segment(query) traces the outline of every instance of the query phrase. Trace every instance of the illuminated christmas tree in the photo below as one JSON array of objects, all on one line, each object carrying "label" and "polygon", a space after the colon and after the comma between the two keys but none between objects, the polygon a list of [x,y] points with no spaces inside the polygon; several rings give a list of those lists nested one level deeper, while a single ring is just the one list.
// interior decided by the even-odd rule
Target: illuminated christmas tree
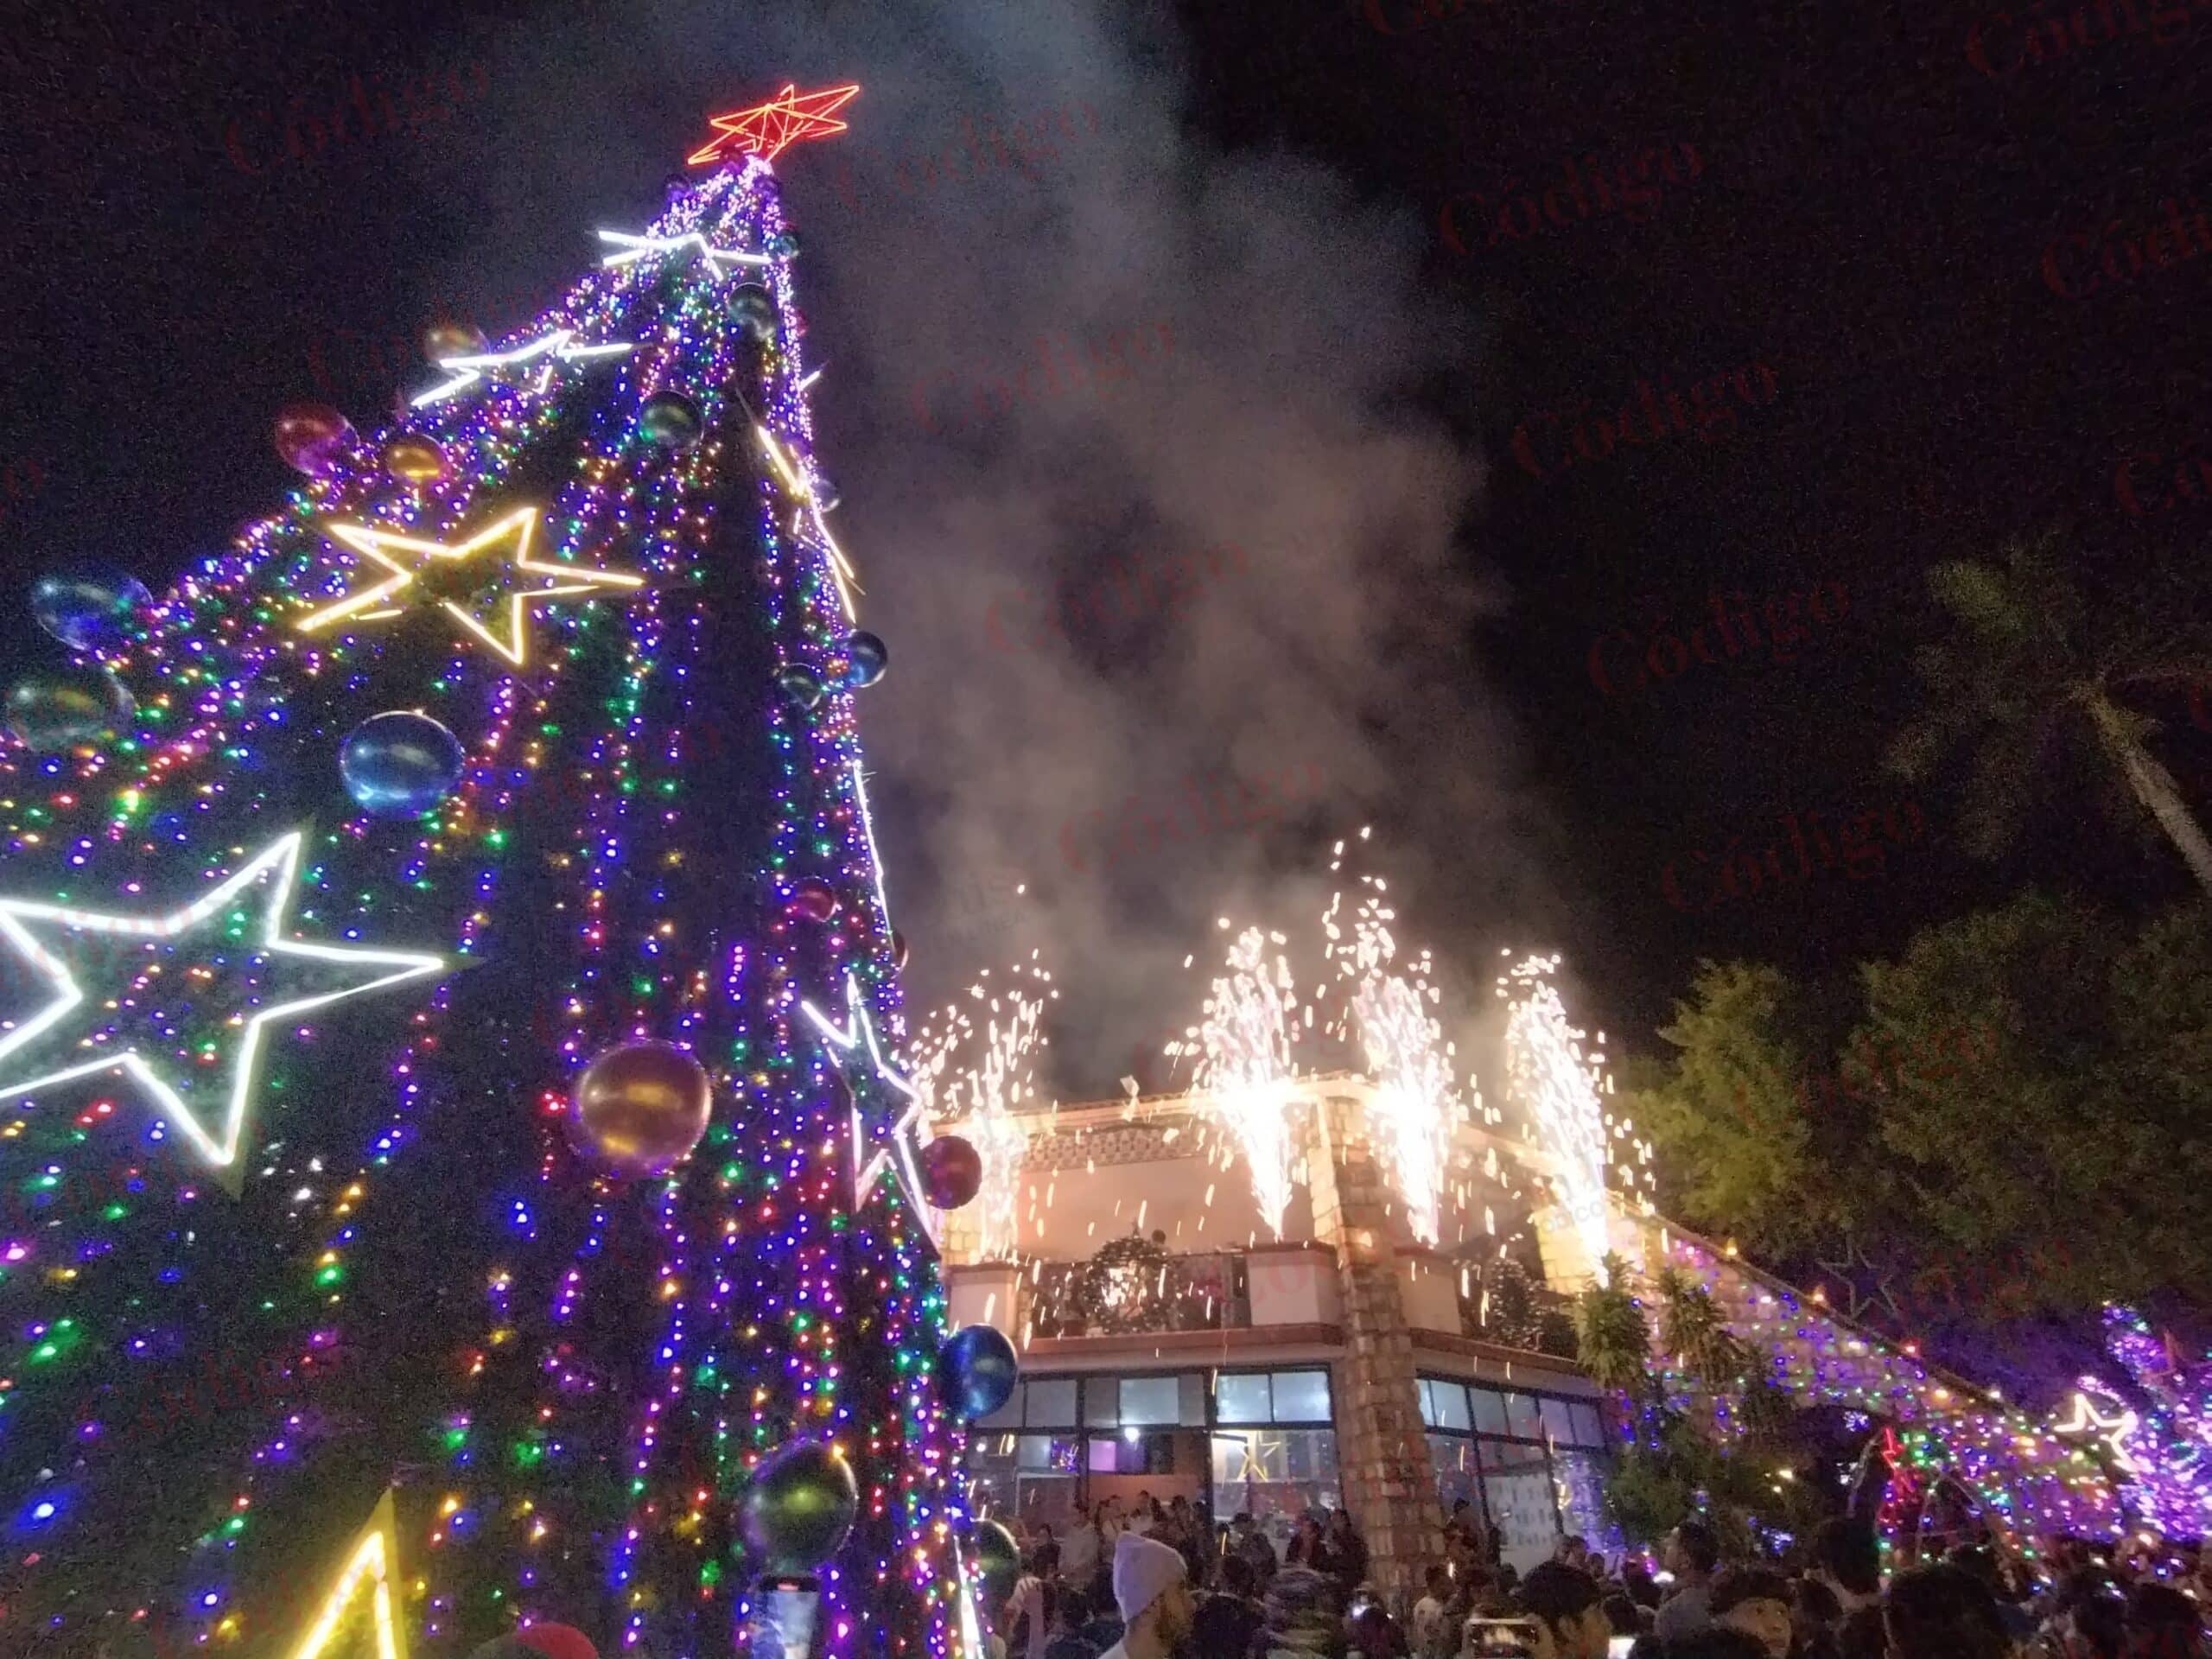
[{"label": "illuminated christmas tree", "polygon": [[690,1659],[728,1654],[766,1612],[816,1619],[819,1651],[922,1656],[972,1647],[971,1573],[1005,1541],[964,1521],[956,1478],[963,1424],[1012,1389],[1012,1351],[992,1332],[948,1333],[929,1208],[973,1196],[972,1150],[921,1142],[921,1112],[899,1070],[899,956],[872,840],[854,695],[884,672],[816,461],[795,283],[801,263],[770,162],[792,139],[841,130],[845,87],[721,118],[651,225],[599,233],[598,263],[548,312],[496,343],[445,330],[399,423],[359,435],[332,410],[286,410],[278,448],[308,479],[283,508],[157,598],[113,573],[73,572],[40,584],[39,619],[75,656],[16,685],[0,793],[0,1293],[10,1315],[0,1365],[0,1650],[13,1655],[461,1656],[518,1627],[539,1647]]}]

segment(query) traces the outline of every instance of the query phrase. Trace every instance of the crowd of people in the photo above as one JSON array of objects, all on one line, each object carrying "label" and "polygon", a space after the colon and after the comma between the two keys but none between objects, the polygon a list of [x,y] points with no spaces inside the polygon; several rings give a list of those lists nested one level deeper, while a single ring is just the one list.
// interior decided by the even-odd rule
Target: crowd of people
[{"label": "crowd of people", "polygon": [[1885,1579],[1873,1529],[1852,1519],[1829,1521],[1778,1563],[1724,1564],[1712,1529],[1688,1519],[1667,1537],[1657,1571],[1633,1554],[1610,1564],[1572,1536],[1524,1576],[1499,1560],[1498,1536],[1460,1504],[1446,1528],[1446,1556],[1427,1568],[1423,1592],[1402,1624],[1367,1583],[1367,1549],[1342,1509],[1303,1516],[1281,1550],[1247,1513],[1217,1529],[1205,1505],[1178,1497],[1165,1507],[1141,1493],[1133,1506],[1103,1502],[1057,1536],[1043,1528],[1027,1543],[1022,1574],[995,1624],[1011,1659],[2212,1659],[2199,1609],[2212,1603],[2212,1559],[2191,1548],[2152,1560],[2058,1539],[2045,1554],[2049,1578],[2035,1580],[1981,1544]]}]

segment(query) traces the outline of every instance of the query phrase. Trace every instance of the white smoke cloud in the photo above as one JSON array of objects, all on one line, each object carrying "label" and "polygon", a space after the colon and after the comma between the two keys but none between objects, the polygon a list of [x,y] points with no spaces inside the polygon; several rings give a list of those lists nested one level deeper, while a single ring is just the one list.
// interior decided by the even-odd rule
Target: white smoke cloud
[{"label": "white smoke cloud", "polygon": [[[914,948],[910,1005],[940,1002],[981,968],[1042,944],[1067,994],[1054,1049],[1089,1092],[1110,1093],[1131,1046],[1192,1019],[1217,913],[1301,925],[1325,902],[1325,842],[1373,817],[1427,878],[1525,912],[1545,907],[1507,734],[1471,659],[1471,624],[1497,601],[1465,531],[1483,481],[1479,461],[1408,401],[1410,388],[1467,365],[1473,326],[1416,287],[1424,232],[1411,207],[1362,201],[1344,178],[1291,154],[1228,153],[1192,130],[1183,44],[1102,0],[891,0],[765,7],[645,0],[550,11],[494,41],[487,75],[501,118],[448,150],[440,188],[479,230],[457,268],[511,283],[518,261],[550,277],[576,266],[594,224],[635,229],[707,115],[779,87],[859,80],[849,135],[790,151],[779,165],[806,249],[800,268],[823,465],[844,488],[837,526],[866,586],[862,622],[890,642],[892,671],[861,706],[893,902]],[[1064,629],[1041,626],[1056,593],[1084,601]],[[1216,803],[1196,827],[1191,784]]]}]

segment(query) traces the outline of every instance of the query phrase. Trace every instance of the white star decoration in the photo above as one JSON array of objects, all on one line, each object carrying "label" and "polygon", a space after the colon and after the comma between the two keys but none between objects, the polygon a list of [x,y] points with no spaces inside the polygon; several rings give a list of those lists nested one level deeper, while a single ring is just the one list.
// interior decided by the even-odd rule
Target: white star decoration
[{"label": "white star decoration", "polygon": [[[863,1207],[887,1166],[894,1170],[910,1207],[934,1246],[938,1241],[935,1211],[926,1200],[918,1161],[916,1129],[925,1116],[924,1096],[892,1065],[883,1052],[857,977],[849,974],[847,982],[848,1024],[838,1027],[810,1001],[801,1001],[802,1011],[813,1021],[829,1046],[830,1060],[854,1090],[851,1125],[855,1210]],[[863,1070],[903,1103],[888,1128],[888,1144],[874,1144],[877,1134],[868,1122],[860,1073]]]},{"label": "white star decoration", "polygon": [[726,274],[722,268],[724,261],[736,265],[766,266],[773,263],[772,256],[716,248],[699,232],[668,239],[602,230],[596,233],[601,240],[622,250],[602,258],[602,268],[615,268],[636,263],[647,257],[690,251],[699,253],[717,279]]},{"label": "white star decoration", "polygon": [[[453,375],[449,380],[411,400],[410,407],[420,408],[459,395],[488,378],[509,385],[525,385],[540,395],[549,388],[558,365],[620,355],[635,349],[632,343],[619,342],[593,346],[575,344],[575,330],[559,328],[510,352],[456,356],[437,359],[437,365]],[[535,365],[535,385],[531,383]]]},{"label": "white star decoration", "polygon": [[2074,1396],[2071,1417],[2068,1421],[2054,1424],[2052,1432],[2060,1435],[2088,1433],[2105,1442],[2116,1467],[2123,1473],[2134,1474],[2139,1468],[2125,1446],[2139,1426],[2139,1414],[2124,1408],[2109,1415],[2103,1414],[2085,1391],[2077,1390]]},{"label": "white star decoration", "polygon": [[[296,830],[281,837],[194,904],[163,916],[123,916],[0,898],[0,940],[54,988],[55,998],[29,1020],[0,1034],[0,1099],[16,1097],[70,1080],[120,1070],[152,1096],[162,1116],[183,1134],[233,1193],[239,1190],[241,1146],[266,1027],[291,1021],[338,1001],[444,972],[445,961],[431,954],[303,944],[283,937],[298,878],[303,836]],[[175,1056],[176,1038],[160,1034],[157,1024],[170,1012],[148,1005],[163,991],[181,1001],[215,966],[251,971],[259,988],[273,988],[283,963],[313,963],[353,976],[342,987],[230,1011],[213,1025],[222,1036],[209,1048],[228,1048],[220,1083],[201,1080]],[[242,905],[257,902],[261,910],[258,944],[227,937],[230,915]],[[219,1122],[212,1130],[188,1102],[220,1087],[226,1094]],[[99,967],[107,982],[83,983]]]}]

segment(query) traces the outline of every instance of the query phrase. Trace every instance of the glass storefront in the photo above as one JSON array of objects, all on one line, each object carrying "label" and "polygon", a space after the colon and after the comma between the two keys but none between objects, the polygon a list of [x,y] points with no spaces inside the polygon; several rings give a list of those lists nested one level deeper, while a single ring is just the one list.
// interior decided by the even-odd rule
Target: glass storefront
[{"label": "glass storefront", "polygon": [[1285,1549],[1297,1517],[1313,1508],[1336,1506],[1341,1503],[1330,1375],[1324,1368],[1220,1374],[1216,1378],[1211,1452],[1211,1483],[1216,1517],[1225,1522],[1241,1511],[1249,1511],[1274,1541],[1279,1554]]},{"label": "glass storefront", "polygon": [[1422,1416],[1446,1514],[1462,1498],[1501,1535],[1501,1559],[1524,1573],[1550,1556],[1560,1534],[1578,1533],[1599,1549],[1612,1545],[1612,1532],[1603,1510],[1603,1478],[1611,1450],[1597,1402],[1425,1376],[1419,1383]]},{"label": "glass storefront", "polygon": [[1208,1499],[1220,1521],[1249,1509],[1283,1543],[1296,1516],[1309,1508],[1341,1503],[1330,1375],[1324,1366],[1250,1372],[1185,1371],[1138,1376],[1024,1378],[1001,1410],[978,1422],[970,1440],[969,1466],[979,1512],[1059,1528],[1082,1506],[1143,1490],[1164,1500],[1175,1494]]}]

